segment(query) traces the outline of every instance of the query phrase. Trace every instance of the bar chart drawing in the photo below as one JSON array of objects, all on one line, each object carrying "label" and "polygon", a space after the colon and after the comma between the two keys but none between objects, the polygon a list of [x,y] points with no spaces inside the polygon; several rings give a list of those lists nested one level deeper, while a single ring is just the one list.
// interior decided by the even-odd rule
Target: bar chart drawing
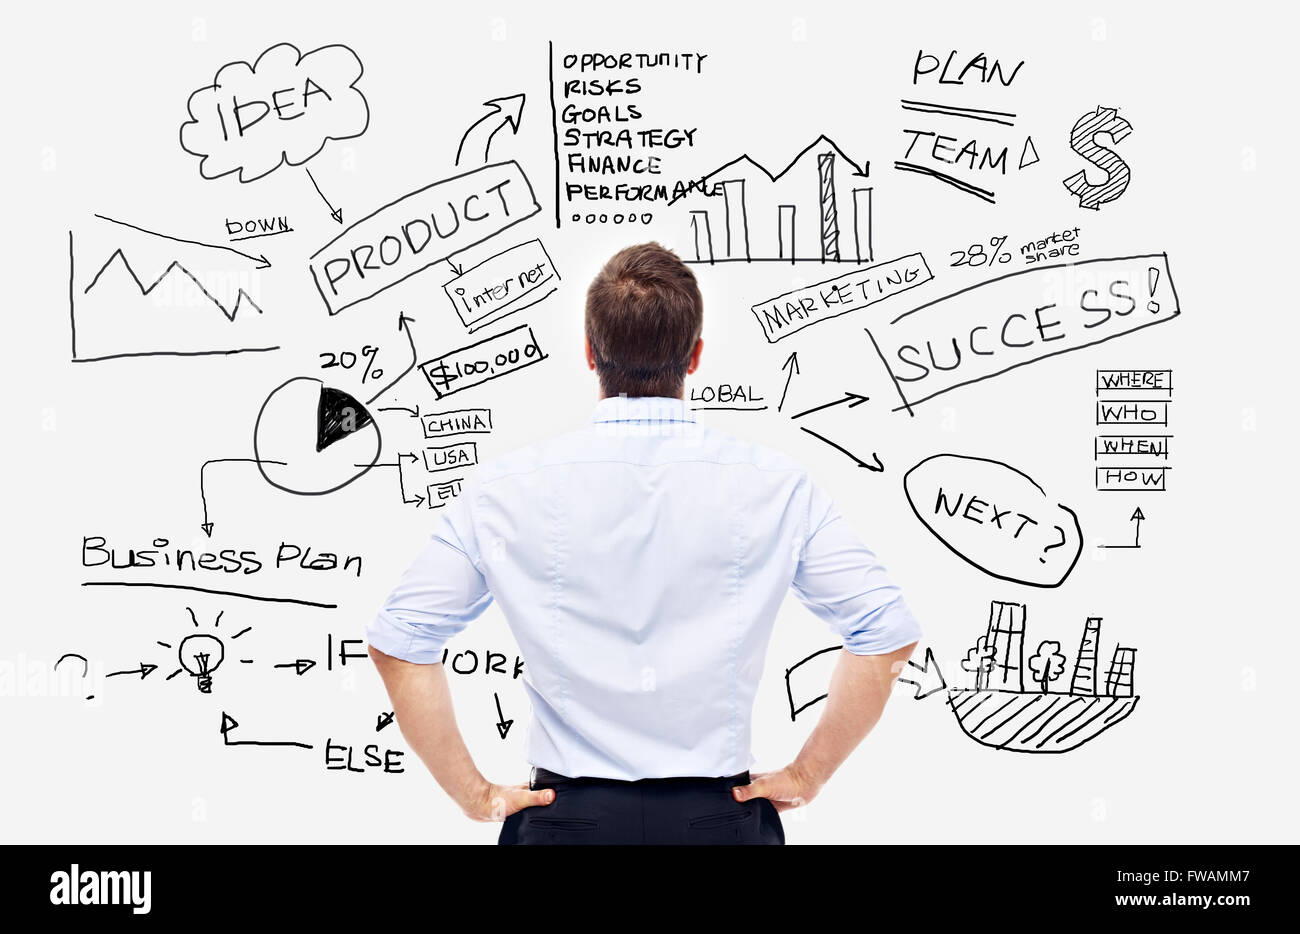
[{"label": "bar chart drawing", "polygon": [[872,189],[869,183],[870,162],[859,163],[851,159],[824,134],[804,149],[781,171],[773,173],[746,154],[709,173],[674,201],[688,201],[694,255],[686,260],[693,263],[766,262],[871,263],[874,259],[872,240]]}]

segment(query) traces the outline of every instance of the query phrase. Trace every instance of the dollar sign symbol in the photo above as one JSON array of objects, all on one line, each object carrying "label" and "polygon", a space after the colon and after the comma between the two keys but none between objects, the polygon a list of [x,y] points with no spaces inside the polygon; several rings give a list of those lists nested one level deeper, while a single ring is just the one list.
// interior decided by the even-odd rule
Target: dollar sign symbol
[{"label": "dollar sign symbol", "polygon": [[1099,133],[1108,133],[1114,143],[1120,143],[1132,130],[1131,124],[1117,114],[1116,108],[1104,108],[1100,106],[1094,112],[1085,113],[1075,124],[1071,132],[1070,146],[1072,150],[1107,173],[1107,180],[1100,184],[1090,184],[1082,170],[1064,180],[1065,187],[1079,198],[1080,207],[1097,210],[1101,204],[1115,200],[1121,196],[1127,188],[1131,174],[1127,163],[1111,150],[1098,144],[1095,139]]}]

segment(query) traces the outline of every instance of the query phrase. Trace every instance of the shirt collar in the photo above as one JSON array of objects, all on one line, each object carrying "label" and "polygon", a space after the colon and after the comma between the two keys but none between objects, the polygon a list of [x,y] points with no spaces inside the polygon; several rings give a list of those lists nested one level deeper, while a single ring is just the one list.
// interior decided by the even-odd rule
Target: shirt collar
[{"label": "shirt collar", "polygon": [[681,398],[650,396],[632,397],[621,395],[601,399],[591,417],[591,423],[625,422],[696,422],[695,415]]}]

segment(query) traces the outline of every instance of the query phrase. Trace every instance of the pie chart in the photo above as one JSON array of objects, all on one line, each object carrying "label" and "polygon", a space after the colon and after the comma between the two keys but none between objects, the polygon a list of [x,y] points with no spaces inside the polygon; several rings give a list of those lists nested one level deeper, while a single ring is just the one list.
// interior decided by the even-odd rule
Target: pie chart
[{"label": "pie chart", "polygon": [[367,408],[347,392],[326,385],[320,380],[309,377],[295,377],[278,386],[266,399],[259,412],[254,431],[253,448],[258,468],[268,483],[283,491],[299,495],[323,495],[343,488],[372,468],[380,457],[382,442],[378,427]]}]

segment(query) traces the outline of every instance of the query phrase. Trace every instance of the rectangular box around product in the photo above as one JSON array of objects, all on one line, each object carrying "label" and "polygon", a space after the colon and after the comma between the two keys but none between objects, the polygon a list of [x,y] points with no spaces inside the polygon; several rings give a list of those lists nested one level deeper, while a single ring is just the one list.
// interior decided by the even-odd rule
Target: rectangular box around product
[{"label": "rectangular box around product", "polygon": [[310,257],[309,268],[330,315],[373,297],[402,281],[525,220],[541,210],[530,184],[520,167],[513,161],[490,165],[434,183],[402,197],[358,221]]}]

